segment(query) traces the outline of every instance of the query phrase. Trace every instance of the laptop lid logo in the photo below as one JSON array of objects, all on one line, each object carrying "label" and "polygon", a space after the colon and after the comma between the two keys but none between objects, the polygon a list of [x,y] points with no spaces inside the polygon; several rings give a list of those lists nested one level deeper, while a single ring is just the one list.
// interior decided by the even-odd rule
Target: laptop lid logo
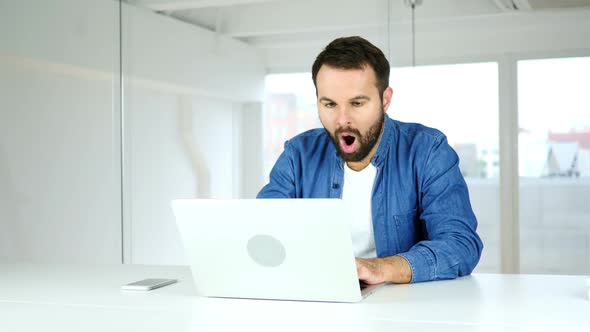
[{"label": "laptop lid logo", "polygon": [[267,267],[276,267],[282,264],[286,258],[286,250],[282,243],[279,240],[272,236],[263,234],[258,234],[249,239],[247,246],[247,250],[250,258],[258,264]]}]

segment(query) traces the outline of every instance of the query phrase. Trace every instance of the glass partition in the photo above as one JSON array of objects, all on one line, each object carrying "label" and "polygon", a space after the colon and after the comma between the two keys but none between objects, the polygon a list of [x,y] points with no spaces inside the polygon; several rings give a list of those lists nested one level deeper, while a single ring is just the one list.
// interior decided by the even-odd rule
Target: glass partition
[{"label": "glass partition", "polygon": [[70,0],[41,1],[23,0],[19,1],[2,1],[0,8],[0,229],[0,261],[121,263],[120,179],[119,3],[114,1]]}]

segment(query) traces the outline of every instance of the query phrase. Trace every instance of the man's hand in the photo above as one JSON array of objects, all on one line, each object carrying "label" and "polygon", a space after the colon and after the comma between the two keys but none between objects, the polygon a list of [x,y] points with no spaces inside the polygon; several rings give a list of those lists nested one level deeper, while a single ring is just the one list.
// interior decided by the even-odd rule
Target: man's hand
[{"label": "man's hand", "polygon": [[390,257],[368,259],[356,258],[356,262],[358,277],[367,284],[376,284],[384,282],[391,283],[409,283],[412,278],[412,271],[410,266],[406,259],[400,256],[388,256]]}]

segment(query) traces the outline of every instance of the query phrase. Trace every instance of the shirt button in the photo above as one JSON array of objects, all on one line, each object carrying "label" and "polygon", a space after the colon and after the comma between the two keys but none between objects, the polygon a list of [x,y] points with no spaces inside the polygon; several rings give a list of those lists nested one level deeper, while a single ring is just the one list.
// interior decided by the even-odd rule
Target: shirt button
[{"label": "shirt button", "polygon": [[333,183],[332,185],[332,189],[339,189],[340,187],[341,186],[337,183]]}]

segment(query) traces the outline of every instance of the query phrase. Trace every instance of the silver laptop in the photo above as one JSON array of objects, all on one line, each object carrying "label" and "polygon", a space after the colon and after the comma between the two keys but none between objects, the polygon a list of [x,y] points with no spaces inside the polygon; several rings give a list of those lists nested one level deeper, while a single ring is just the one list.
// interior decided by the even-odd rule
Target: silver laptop
[{"label": "silver laptop", "polygon": [[231,200],[193,199],[189,200],[173,200],[172,206],[183,243],[191,268],[198,293],[203,296],[218,297],[345,302],[358,302],[382,285],[366,286],[359,284],[345,206],[342,200],[336,199],[241,199]]}]

